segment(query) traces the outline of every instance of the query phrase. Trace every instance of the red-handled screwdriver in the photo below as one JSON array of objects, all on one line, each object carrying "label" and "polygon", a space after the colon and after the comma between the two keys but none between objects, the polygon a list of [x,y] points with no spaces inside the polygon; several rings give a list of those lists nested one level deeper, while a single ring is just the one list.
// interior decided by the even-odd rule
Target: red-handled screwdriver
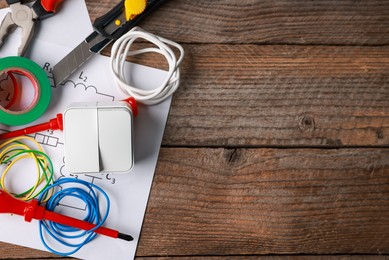
[{"label": "red-handled screwdriver", "polygon": [[51,119],[49,122],[44,123],[37,125],[14,131],[2,134],[0,134],[0,140],[2,140],[16,137],[20,136],[34,133],[49,130],[63,130],[63,118],[62,114],[57,114],[56,118]]},{"label": "red-handled screwdriver", "polygon": [[[81,220],[70,217],[46,210],[44,207],[39,205],[36,199],[26,202],[13,197],[6,192],[0,189],[0,213],[9,213],[24,216],[25,221],[30,222],[34,219],[39,220],[46,220],[61,224],[72,227],[78,228],[84,230],[90,230],[97,225]],[[110,237],[122,239],[128,241],[132,241],[133,237],[129,235],[121,233],[115,230],[103,227],[99,227],[93,231],[93,232]]]},{"label": "red-handled screwdriver", "polygon": [[[24,135],[40,132],[48,130],[63,130],[63,115],[61,114],[57,114],[56,118],[54,118],[49,121],[48,122],[33,126],[22,129],[9,132],[8,133],[0,134],[0,140],[3,140],[18,137]],[[134,117],[137,116],[138,111],[136,102],[134,98],[130,97],[122,101],[127,102],[130,107],[133,113]]]}]

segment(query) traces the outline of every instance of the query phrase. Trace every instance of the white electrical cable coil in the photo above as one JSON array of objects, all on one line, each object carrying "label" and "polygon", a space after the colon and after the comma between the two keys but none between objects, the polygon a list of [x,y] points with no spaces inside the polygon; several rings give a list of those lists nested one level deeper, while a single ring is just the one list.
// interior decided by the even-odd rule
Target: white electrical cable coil
[{"label": "white electrical cable coil", "polygon": [[[145,31],[139,27],[135,27],[118,39],[113,45],[111,53],[111,68],[116,82],[120,89],[127,95],[134,97],[137,101],[146,105],[154,105],[160,103],[176,91],[180,82],[180,71],[179,66],[183,59],[184,55],[184,50],[182,46],[172,41]],[[160,86],[151,90],[143,90],[130,85],[129,81],[125,78],[125,66],[127,57],[143,54],[150,52],[154,52],[163,55],[166,59],[169,65],[168,74]],[[157,47],[151,47],[135,50],[130,50],[131,46],[138,39],[143,39],[155,45]],[[173,46],[179,50],[180,54],[179,58],[177,59],[173,51],[168,45]]]}]

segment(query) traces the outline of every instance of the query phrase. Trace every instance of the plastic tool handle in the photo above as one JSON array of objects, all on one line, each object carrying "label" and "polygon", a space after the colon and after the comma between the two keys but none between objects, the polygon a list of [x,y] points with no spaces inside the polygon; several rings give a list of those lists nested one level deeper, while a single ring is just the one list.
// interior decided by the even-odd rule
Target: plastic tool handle
[{"label": "plastic tool handle", "polygon": [[55,14],[56,11],[58,6],[63,0],[36,0],[32,6],[33,11],[36,13],[37,17],[38,20],[42,20],[50,17]]},{"label": "plastic tool handle", "polygon": [[[94,224],[84,221],[70,217],[66,216],[53,212],[49,211],[45,211],[43,217],[43,219],[47,220],[64,225],[84,230],[90,230],[96,227]],[[100,227],[93,231],[93,232],[107,236],[114,238],[118,238],[119,233],[118,231],[103,227]]]},{"label": "plastic tool handle", "polygon": [[138,24],[161,4],[167,0],[155,0],[147,1],[147,5],[145,10],[140,14],[133,19],[128,21],[122,25],[116,30],[112,32],[106,30],[109,24],[110,24],[120,17],[120,16],[125,14],[125,5],[123,0],[107,13],[104,15],[96,19],[93,25],[95,31],[107,38],[116,40],[129,30]]},{"label": "plastic tool handle", "polygon": [[6,0],[6,1],[8,4],[9,5],[16,3],[21,2],[21,0]]},{"label": "plastic tool handle", "polygon": [[55,13],[57,9],[57,6],[64,0],[41,0],[41,4],[44,9],[48,12],[52,12]]},{"label": "plastic tool handle", "polygon": [[3,140],[20,136],[34,133],[49,130],[63,130],[63,118],[62,114],[57,114],[57,117],[52,119],[48,122],[33,126],[18,130],[13,131],[8,133],[0,134],[0,140]]},{"label": "plastic tool handle", "polygon": [[[90,230],[96,227],[94,224],[81,220],[70,217],[46,210],[43,206],[39,206],[38,201],[35,199],[28,202],[23,201],[15,198],[6,192],[0,189],[0,213],[9,213],[24,216],[25,221],[30,222],[32,219],[41,220],[45,219],[50,221],[69,226],[85,230]],[[103,227],[99,227],[92,232],[115,238],[118,238],[129,241],[131,241],[134,239],[129,235],[123,234],[118,232],[118,231]]]},{"label": "plastic tool handle", "polygon": [[14,198],[6,192],[0,189],[0,213],[8,213],[20,215],[24,215],[24,213],[25,207],[27,203],[21,200],[19,200]]}]

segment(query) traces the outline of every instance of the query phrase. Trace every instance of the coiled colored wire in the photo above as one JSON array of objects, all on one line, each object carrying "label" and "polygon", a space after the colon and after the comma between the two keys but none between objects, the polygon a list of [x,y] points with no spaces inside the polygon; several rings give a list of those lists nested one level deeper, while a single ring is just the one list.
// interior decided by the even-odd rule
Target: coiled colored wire
[{"label": "coiled colored wire", "polygon": [[[90,230],[86,231],[60,224],[45,220],[41,220],[39,224],[40,236],[42,242],[47,249],[53,253],[63,256],[67,256],[75,253],[85,245],[94,239],[97,235],[93,231],[103,225],[108,216],[110,207],[110,201],[107,194],[99,187],[94,184],[81,180],[73,178],[60,178],[54,182],[51,186],[47,187],[42,193],[39,198],[40,204],[46,193],[53,189],[57,189],[46,203],[45,208],[50,211],[55,211],[55,208],[60,204],[61,200],[67,197],[77,198],[86,204],[86,210],[87,214],[83,220],[94,224],[97,226]],[[100,206],[97,191],[104,196],[106,203],[106,209],[104,213],[100,214]],[[54,249],[49,244],[53,244],[54,241],[70,249],[68,252],[60,252]],[[69,188],[63,187],[70,184]],[[45,239],[52,238],[49,242]],[[63,188],[59,190],[58,188]]]},{"label": "coiled colored wire", "polygon": [[[179,66],[184,56],[184,49],[178,44],[162,37],[160,37],[145,31],[138,27],[135,27],[118,39],[113,45],[111,53],[111,67],[115,80],[122,91],[127,94],[135,98],[137,101],[147,105],[151,105],[158,104],[171,95],[177,90],[180,80],[180,73]],[[145,53],[154,52],[164,55],[169,65],[168,75],[167,76],[160,86],[152,90],[143,90],[130,85],[127,81],[124,70],[126,59],[128,57]],[[143,39],[154,44],[158,48],[145,48],[137,50],[130,50],[131,46],[138,39]],[[180,53],[178,60],[169,45],[176,47]]]},{"label": "coiled colored wire", "polygon": [[[6,164],[7,166],[1,174],[0,183],[2,189],[20,199],[27,201],[36,197],[49,185],[53,183],[53,165],[51,159],[45,154],[41,145],[32,138],[27,136],[20,136],[22,137],[17,137],[5,142],[0,145],[0,164]],[[34,184],[24,192],[16,194],[9,190],[6,185],[6,176],[13,176],[10,172],[11,168],[18,162],[25,159],[32,159],[35,165],[36,177]],[[50,197],[51,193],[47,193],[42,199],[46,200]]]}]

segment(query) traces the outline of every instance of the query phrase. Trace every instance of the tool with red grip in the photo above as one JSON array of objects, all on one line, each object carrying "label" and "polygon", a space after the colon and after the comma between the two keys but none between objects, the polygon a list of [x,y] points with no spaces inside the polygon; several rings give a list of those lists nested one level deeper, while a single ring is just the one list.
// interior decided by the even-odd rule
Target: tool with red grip
[{"label": "tool with red grip", "polygon": [[[70,217],[46,210],[44,207],[39,205],[37,200],[32,200],[28,202],[23,201],[15,198],[6,192],[0,189],[0,213],[7,213],[19,215],[24,216],[25,221],[30,222],[34,219],[39,220],[46,220],[61,224],[72,227],[78,228],[84,230],[90,230],[96,227],[94,224],[81,220]],[[98,234],[104,235],[109,237],[122,239],[128,241],[132,241],[133,239],[130,235],[124,234],[112,229],[107,228],[103,227],[100,227],[92,231]]]},{"label": "tool with red grip", "polygon": [[[39,5],[43,7],[43,8],[48,14],[51,13],[55,13],[58,5],[59,4],[64,0],[42,0],[40,1],[36,1],[33,6],[34,9],[34,6],[39,6]],[[35,7],[37,8],[39,7]]]},{"label": "tool with red grip", "polygon": [[101,17],[97,18],[93,24],[94,29],[92,33],[88,36],[76,47],[54,66],[53,73],[54,85],[58,86],[78,68],[94,55],[102,50],[111,42],[118,39],[128,31],[136,26],[167,0],[121,0],[117,5]]},{"label": "tool with red grip", "polygon": [[13,28],[18,27],[22,28],[21,43],[18,50],[18,56],[23,56],[25,53],[34,34],[35,30],[35,23],[36,21],[45,19],[53,15],[56,11],[58,6],[63,0],[38,0],[30,7],[21,3],[21,0],[6,0],[10,6],[11,12],[7,13],[2,22],[0,26],[0,46],[2,45],[3,41],[6,36]]},{"label": "tool with red grip", "polygon": [[3,140],[17,137],[30,134],[44,131],[49,130],[54,130],[52,131],[59,130],[63,130],[63,118],[62,114],[56,114],[58,115],[54,118],[45,123],[21,129],[6,133],[2,134],[0,134],[0,140]]}]

